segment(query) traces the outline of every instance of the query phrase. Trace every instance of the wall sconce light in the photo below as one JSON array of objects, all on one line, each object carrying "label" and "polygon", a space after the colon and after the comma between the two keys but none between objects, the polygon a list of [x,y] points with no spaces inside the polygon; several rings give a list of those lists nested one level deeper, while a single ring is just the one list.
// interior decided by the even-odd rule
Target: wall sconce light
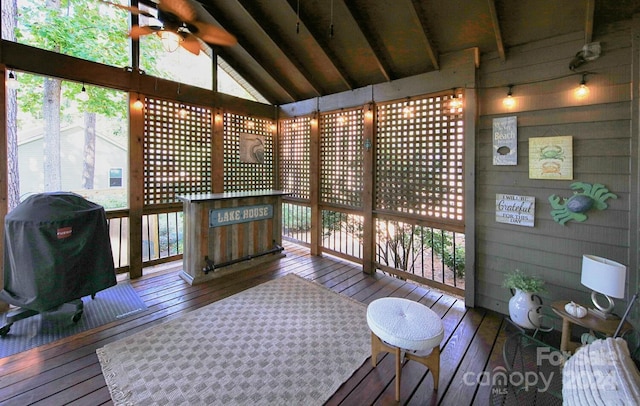
[{"label": "wall sconce light", "polygon": [[78,100],[85,102],[89,100],[89,96],[85,87],[84,82],[82,85],[82,88],[80,92],[77,96]]},{"label": "wall sconce light", "polygon": [[575,91],[575,96],[578,98],[583,98],[589,95],[589,89],[586,84],[586,73],[582,73],[582,79],[579,86]]},{"label": "wall sconce light", "polygon": [[457,110],[458,109],[462,107],[462,100],[456,95],[455,88],[454,88],[450,103],[449,104],[451,109]]},{"label": "wall sconce light", "polygon": [[[313,126],[317,125],[317,119],[314,117],[310,119],[310,124]],[[338,120],[340,121],[340,117]]]},{"label": "wall sconce light", "polygon": [[222,121],[222,115],[220,111],[221,110],[217,110],[214,119],[216,123],[221,123]]},{"label": "wall sconce light", "polygon": [[508,85],[508,91],[507,95],[503,100],[503,106],[509,109],[513,108],[516,104],[515,100],[512,95],[512,91],[513,85]]},{"label": "wall sconce light", "polygon": [[9,71],[8,76],[6,82],[6,87],[13,90],[18,89],[19,85],[19,83],[15,74],[13,71]]},{"label": "wall sconce light", "polygon": [[368,138],[364,140],[363,144],[366,151],[368,151],[370,150],[372,146],[372,142],[371,139]]},{"label": "wall sconce light", "polygon": [[139,95],[138,95],[136,101],[133,103],[133,107],[138,110],[142,110],[144,106],[144,104],[141,100]]},{"label": "wall sconce light", "polygon": [[277,127],[276,123],[271,123],[269,127],[271,131],[275,133],[277,131]]},{"label": "wall sconce light", "polygon": [[188,117],[188,111],[184,105],[182,104],[181,103],[180,108],[178,111],[178,116],[182,119],[184,119]]}]

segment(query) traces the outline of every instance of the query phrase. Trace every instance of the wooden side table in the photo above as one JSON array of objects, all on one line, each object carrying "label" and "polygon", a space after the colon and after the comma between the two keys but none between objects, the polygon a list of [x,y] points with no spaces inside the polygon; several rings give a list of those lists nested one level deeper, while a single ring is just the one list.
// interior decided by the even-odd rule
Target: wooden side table
[{"label": "wooden side table", "polygon": [[[562,351],[574,351],[581,343],[571,342],[571,326],[574,324],[588,329],[592,332],[599,332],[611,337],[615,332],[620,322],[620,319],[603,319],[589,313],[582,318],[577,318],[569,314],[565,310],[565,305],[570,301],[557,301],[552,303],[552,311],[562,318],[562,331],[560,349]],[[631,324],[625,321],[621,333],[632,328]]]}]

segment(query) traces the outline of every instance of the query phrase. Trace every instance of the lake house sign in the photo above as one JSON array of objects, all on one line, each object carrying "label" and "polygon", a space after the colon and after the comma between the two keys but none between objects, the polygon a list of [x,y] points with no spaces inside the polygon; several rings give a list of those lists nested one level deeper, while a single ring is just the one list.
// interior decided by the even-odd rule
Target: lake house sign
[{"label": "lake house sign", "polygon": [[273,206],[269,204],[263,204],[265,205],[260,205],[237,207],[233,207],[217,209],[211,209],[209,212],[209,227],[218,227],[247,222],[269,219],[273,217]]}]

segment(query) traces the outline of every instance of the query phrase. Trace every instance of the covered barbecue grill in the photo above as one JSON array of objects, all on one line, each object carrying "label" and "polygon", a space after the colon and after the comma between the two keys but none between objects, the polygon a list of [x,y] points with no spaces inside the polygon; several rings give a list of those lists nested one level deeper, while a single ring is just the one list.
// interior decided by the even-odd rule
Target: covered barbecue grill
[{"label": "covered barbecue grill", "polygon": [[94,297],[97,292],[115,285],[116,281],[106,214],[103,207],[73,193],[56,192],[31,195],[5,216],[4,251],[4,288],[0,293],[0,299],[22,309],[21,315],[14,312],[7,315],[7,324],[0,329],[0,336],[6,335],[13,322],[40,312],[53,310],[69,302],[75,303],[77,307],[73,320],[78,321],[82,312],[82,297],[90,295]]}]

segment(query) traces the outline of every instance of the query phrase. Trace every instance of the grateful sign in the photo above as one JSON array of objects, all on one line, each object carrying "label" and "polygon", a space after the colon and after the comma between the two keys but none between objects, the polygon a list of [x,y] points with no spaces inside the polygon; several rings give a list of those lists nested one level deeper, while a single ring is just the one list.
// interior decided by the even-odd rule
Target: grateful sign
[{"label": "grateful sign", "polygon": [[496,194],[496,222],[532,227],[534,226],[535,208],[535,197],[504,194]]}]

